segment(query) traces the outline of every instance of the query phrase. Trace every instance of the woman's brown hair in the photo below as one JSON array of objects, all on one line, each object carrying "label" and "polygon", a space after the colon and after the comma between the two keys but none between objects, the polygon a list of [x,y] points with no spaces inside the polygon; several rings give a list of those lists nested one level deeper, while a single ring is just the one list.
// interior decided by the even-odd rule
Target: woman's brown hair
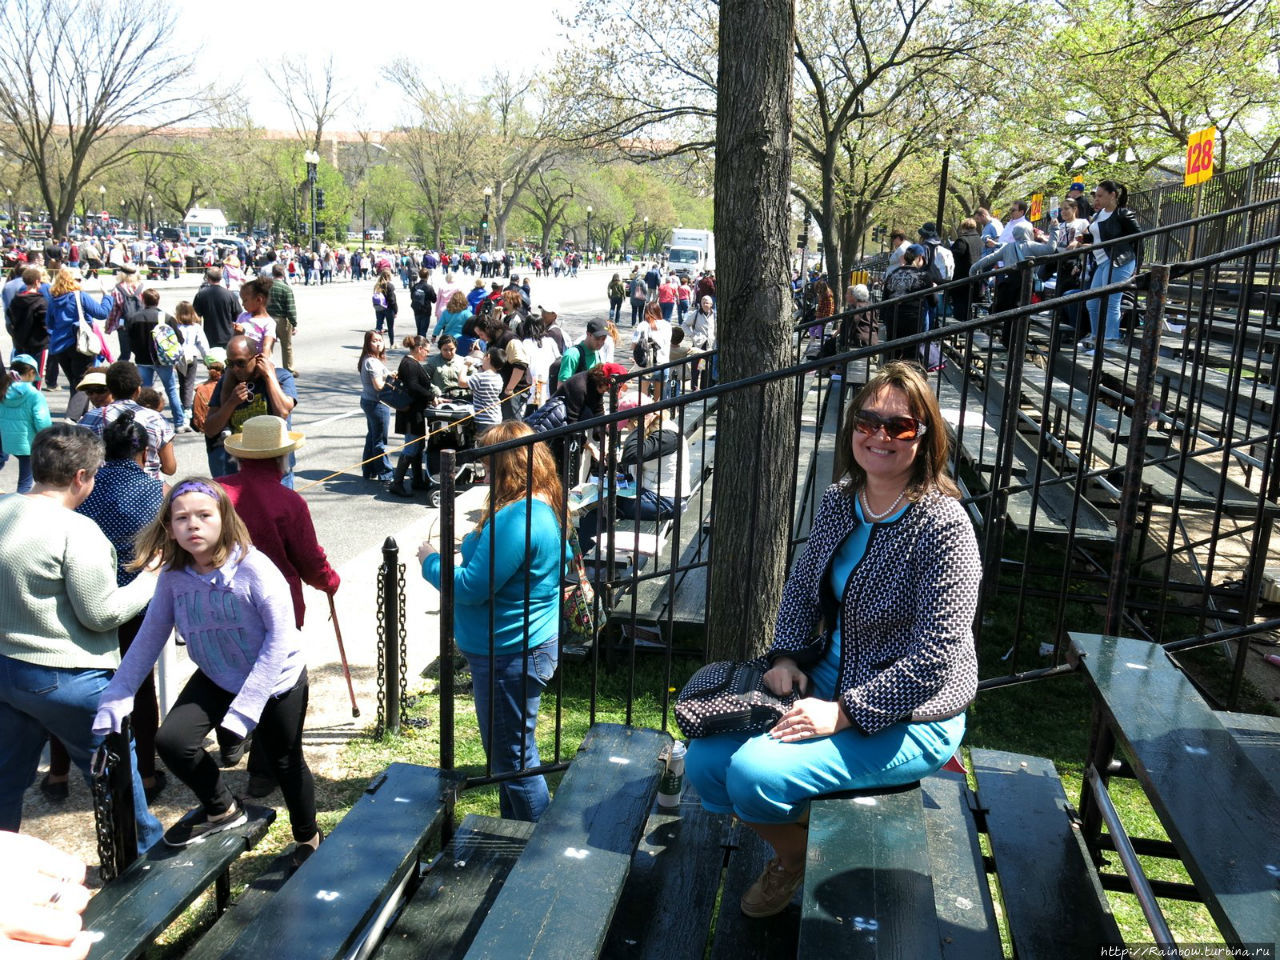
[{"label": "woman's brown hair", "polygon": [[[555,461],[545,442],[536,443],[498,452],[486,459],[490,474],[490,494],[476,527],[477,532],[486,525],[497,511],[510,504],[524,500],[529,497],[539,497],[551,506],[562,528],[567,530],[568,526],[561,483]],[[482,446],[491,446],[534,434],[534,429],[519,421],[504,421],[491,427],[484,434]]]},{"label": "woman's brown hair", "polygon": [[901,361],[892,361],[884,364],[857,393],[845,409],[837,441],[836,459],[837,475],[848,480],[844,491],[852,498],[865,485],[866,475],[853,456],[854,415],[885,389],[895,388],[905,395],[912,416],[924,423],[927,429],[920,441],[906,493],[909,500],[918,501],[933,487],[948,496],[959,499],[960,493],[948,470],[950,443],[937,400],[920,369],[914,364]]},{"label": "woman's brown hair", "polygon": [[455,313],[459,313],[469,308],[469,303],[466,296],[460,291],[455,291],[451,296],[446,305],[446,312]]},{"label": "woman's brown hair", "polygon": [[57,271],[51,288],[50,296],[57,297],[70,292],[81,290],[81,283],[79,278],[71,268],[64,266]]},{"label": "woman's brown hair", "polygon": [[197,476],[188,478],[174,485],[166,494],[156,518],[139,532],[135,539],[135,558],[127,567],[131,570],[140,570],[151,565],[157,558],[164,567],[175,570],[182,570],[194,564],[194,558],[176,542],[170,531],[173,503],[176,497],[196,492],[212,495],[217,503],[222,523],[220,535],[211,560],[215,567],[223,566],[236,547],[243,557],[252,543],[250,535],[222,486],[210,478]]},{"label": "woman's brown hair", "polygon": [[376,330],[370,330],[365,333],[361,352],[357,364],[357,371],[362,372],[365,359],[368,357],[373,356],[385,361],[386,351],[385,342],[380,352],[374,350],[372,346],[372,339],[376,336],[381,336],[381,332]]}]

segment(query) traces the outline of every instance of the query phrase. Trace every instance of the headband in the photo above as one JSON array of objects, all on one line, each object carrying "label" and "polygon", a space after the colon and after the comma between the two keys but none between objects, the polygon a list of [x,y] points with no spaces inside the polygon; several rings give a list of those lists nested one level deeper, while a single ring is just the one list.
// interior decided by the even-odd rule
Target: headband
[{"label": "headband", "polygon": [[212,485],[199,480],[192,479],[183,481],[174,489],[170,502],[185,494],[193,492],[198,492],[208,496],[214,499],[218,499],[218,490]]}]

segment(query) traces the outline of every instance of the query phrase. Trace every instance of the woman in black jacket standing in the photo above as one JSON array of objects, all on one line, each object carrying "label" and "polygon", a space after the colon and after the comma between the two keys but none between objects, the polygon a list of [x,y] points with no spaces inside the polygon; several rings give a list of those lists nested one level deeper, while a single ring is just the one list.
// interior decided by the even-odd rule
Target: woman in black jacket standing
[{"label": "woman in black jacket standing", "polygon": [[[1135,274],[1140,244],[1133,242],[1107,243],[1141,232],[1136,216],[1127,206],[1127,188],[1119,182],[1107,179],[1100,182],[1095,193],[1095,213],[1088,230],[1072,247],[1092,246],[1093,271],[1090,289],[1129,280]],[[1117,343],[1121,338],[1120,326],[1121,295],[1117,293],[1106,296],[1104,340]],[[1098,345],[1100,297],[1087,301],[1092,337],[1091,348]]]},{"label": "woman in black jacket standing", "polygon": [[434,481],[425,465],[426,441],[425,409],[432,404],[434,392],[425,364],[430,351],[430,340],[424,336],[407,336],[401,344],[410,352],[401,360],[397,373],[399,383],[413,401],[408,409],[396,412],[394,428],[403,435],[405,445],[401,451],[395,470],[394,478],[388,489],[393,495],[409,498],[414,494],[403,485],[411,467],[413,474],[412,486],[414,490],[428,490]]}]

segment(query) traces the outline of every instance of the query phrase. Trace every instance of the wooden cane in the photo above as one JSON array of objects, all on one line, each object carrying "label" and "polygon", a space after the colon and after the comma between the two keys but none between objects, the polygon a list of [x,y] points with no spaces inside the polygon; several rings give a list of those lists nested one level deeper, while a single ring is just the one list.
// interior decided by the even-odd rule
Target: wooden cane
[{"label": "wooden cane", "polygon": [[331,614],[331,619],[334,625],[335,633],[340,654],[342,666],[350,697],[353,718],[360,718],[360,711],[357,705],[339,623],[334,602],[333,595],[329,593],[328,597]]}]

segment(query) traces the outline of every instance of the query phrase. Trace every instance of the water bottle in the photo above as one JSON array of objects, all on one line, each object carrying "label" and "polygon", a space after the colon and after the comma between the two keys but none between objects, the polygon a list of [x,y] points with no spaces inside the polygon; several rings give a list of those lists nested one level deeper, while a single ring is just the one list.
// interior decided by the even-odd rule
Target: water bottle
[{"label": "water bottle", "polygon": [[667,761],[666,769],[660,781],[657,798],[659,807],[667,810],[678,808],[683,790],[683,778],[686,749],[684,742],[675,741],[672,745]]}]

